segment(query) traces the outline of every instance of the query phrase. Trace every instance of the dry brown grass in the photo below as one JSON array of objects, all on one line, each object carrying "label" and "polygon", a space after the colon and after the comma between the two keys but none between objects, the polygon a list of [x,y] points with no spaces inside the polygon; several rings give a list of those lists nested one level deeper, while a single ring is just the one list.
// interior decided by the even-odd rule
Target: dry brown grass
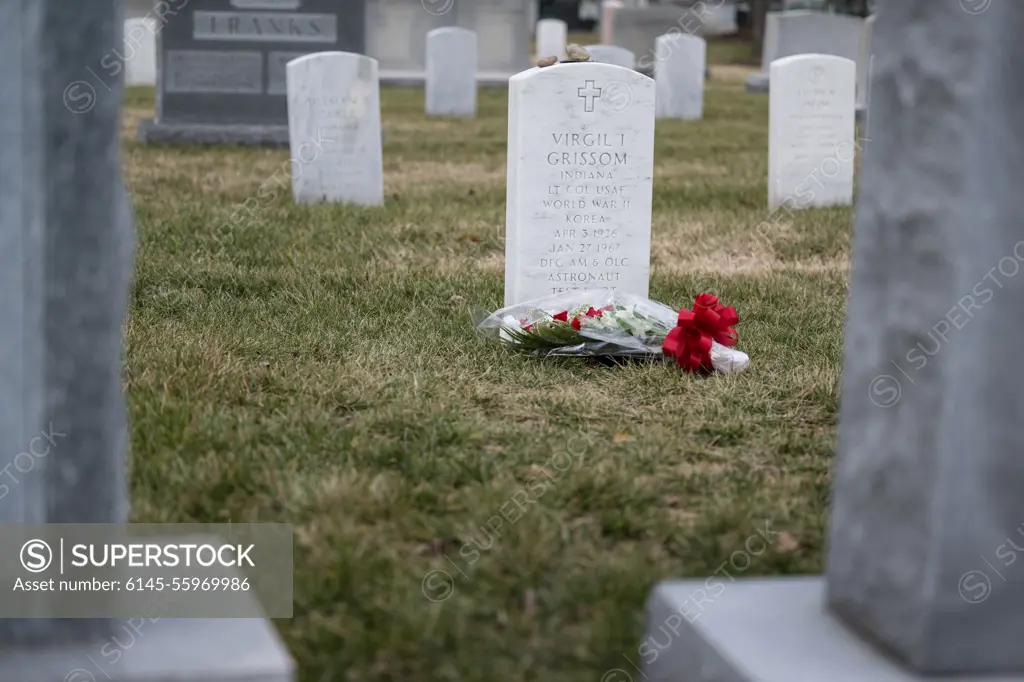
[{"label": "dry brown grass", "polygon": [[[477,337],[469,319],[473,307],[496,308],[502,297],[505,94],[482,90],[480,117],[468,125],[422,117],[422,92],[383,91],[387,204],[380,208],[293,205],[286,190],[265,199],[245,225],[224,221],[288,162],[284,151],[146,149],[132,142],[138,120],[153,107],[145,94],[133,93],[125,116],[126,172],[138,219],[139,251],[127,344],[132,436],[133,513],[136,521],[285,521],[296,525],[295,618],[277,623],[306,681],[437,680],[592,682],[636,655],[644,599],[656,580],[709,575],[767,523],[788,535],[741,575],[819,570],[834,428],[850,222],[849,210],[808,211],[759,238],[755,229],[765,219],[765,102],[716,77],[708,86],[705,121],[658,123],[652,249],[652,297],[680,307],[707,289],[740,310],[740,348],[752,355],[752,369],[739,376],[694,377],[664,365],[603,366],[579,360],[538,360],[514,355]],[[521,515],[503,518],[524,490],[531,496]]]}]

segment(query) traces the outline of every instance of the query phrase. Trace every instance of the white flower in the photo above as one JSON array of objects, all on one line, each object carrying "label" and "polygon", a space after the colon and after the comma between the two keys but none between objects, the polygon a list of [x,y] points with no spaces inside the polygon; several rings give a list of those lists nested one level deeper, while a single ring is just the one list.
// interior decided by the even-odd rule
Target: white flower
[{"label": "white flower", "polygon": [[619,311],[615,311],[613,320],[616,319],[627,325],[633,335],[638,336],[642,336],[654,327],[647,318],[637,316],[633,307]]},{"label": "white flower", "polygon": [[748,355],[731,347],[727,347],[713,341],[710,353],[713,368],[720,373],[736,373],[744,371],[748,367],[750,360]]},{"label": "white flower", "polygon": [[502,327],[514,331],[521,331],[521,326],[518,320],[514,316],[510,315],[505,315],[502,321]]}]

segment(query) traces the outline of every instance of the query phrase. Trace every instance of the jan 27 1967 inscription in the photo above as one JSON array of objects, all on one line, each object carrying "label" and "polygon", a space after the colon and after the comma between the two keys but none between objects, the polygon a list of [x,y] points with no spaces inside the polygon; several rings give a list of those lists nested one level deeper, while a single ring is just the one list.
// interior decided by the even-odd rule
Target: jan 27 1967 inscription
[{"label": "jan 27 1967 inscription", "polygon": [[552,147],[546,158],[552,180],[547,187],[548,196],[542,200],[542,209],[546,214],[555,213],[559,218],[539,264],[548,273],[547,280],[551,293],[583,288],[616,288],[622,277],[622,269],[630,266],[630,257],[620,254],[622,234],[619,227],[631,202],[629,195],[633,186],[624,180],[624,168],[629,162],[626,133],[550,133]]}]

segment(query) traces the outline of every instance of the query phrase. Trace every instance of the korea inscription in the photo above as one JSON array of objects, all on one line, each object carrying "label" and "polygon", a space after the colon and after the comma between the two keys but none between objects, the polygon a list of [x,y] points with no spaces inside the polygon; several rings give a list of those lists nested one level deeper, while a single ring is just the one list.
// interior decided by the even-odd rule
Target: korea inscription
[{"label": "korea inscription", "polygon": [[564,133],[551,133],[552,150],[547,156],[547,163],[556,171],[547,187],[549,197],[542,201],[543,208],[561,216],[547,249],[547,256],[540,258],[540,268],[551,271],[548,277],[551,293],[583,288],[614,288],[621,281],[622,269],[630,266],[629,258],[618,253],[621,246],[619,229],[615,225],[626,217],[630,203],[628,196],[635,185],[621,183],[615,179],[629,162],[625,134]]}]

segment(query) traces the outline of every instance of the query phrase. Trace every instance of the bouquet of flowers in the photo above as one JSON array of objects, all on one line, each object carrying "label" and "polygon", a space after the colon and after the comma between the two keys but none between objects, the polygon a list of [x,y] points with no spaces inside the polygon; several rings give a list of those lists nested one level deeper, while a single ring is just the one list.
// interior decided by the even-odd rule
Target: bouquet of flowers
[{"label": "bouquet of flowers", "polygon": [[722,306],[716,297],[707,293],[698,294],[693,309],[674,310],[658,302],[609,289],[566,292],[507,307],[490,314],[477,325],[479,329],[518,350],[541,356],[631,357],[644,359],[673,358],[684,371],[699,373],[743,371],[750,363],[747,355],[732,348],[739,340],[733,325],[739,323],[735,308]]}]

